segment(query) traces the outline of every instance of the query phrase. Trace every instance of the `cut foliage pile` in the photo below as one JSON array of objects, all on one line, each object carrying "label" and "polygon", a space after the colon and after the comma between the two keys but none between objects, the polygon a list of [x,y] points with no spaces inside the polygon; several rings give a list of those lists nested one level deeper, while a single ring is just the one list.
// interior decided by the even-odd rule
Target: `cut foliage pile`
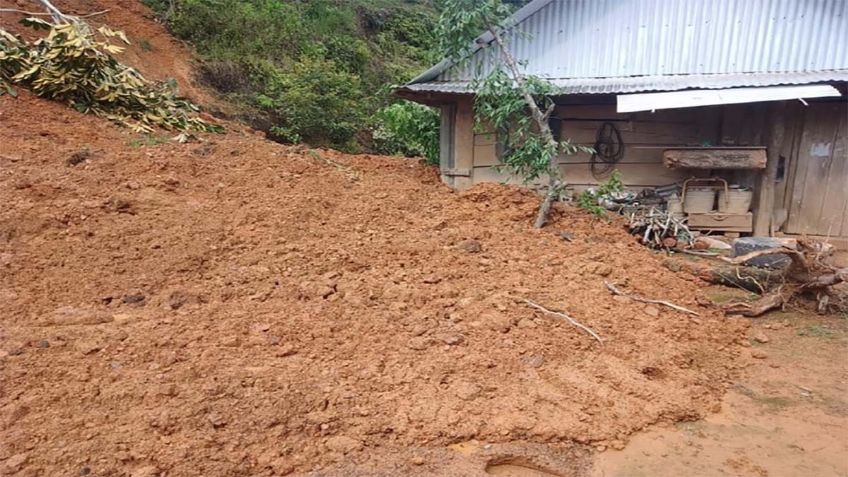
[{"label": "cut foliage pile", "polygon": [[113,37],[130,44],[125,34],[103,26],[94,31],[84,22],[75,20],[55,25],[36,18],[25,18],[21,23],[36,30],[47,30],[47,35],[31,42],[0,28],[0,94],[6,92],[15,95],[12,84],[24,86],[40,96],[64,102],[81,112],[96,114],[140,132],[152,132],[156,126],[167,129],[220,132],[222,127],[210,123],[192,114],[199,109],[189,101],[176,96],[173,88],[164,83],[151,83],[136,70],[117,61],[112,55],[123,52],[123,48],[110,42]]},{"label": "cut foliage pile", "polygon": [[[550,226],[539,232],[530,227],[540,199],[521,189],[489,184],[458,194],[441,185],[433,168],[399,158],[351,155],[278,145],[233,126],[227,135],[208,135],[202,144],[140,143],[128,131],[23,92],[19,98],[0,97],[0,172],[0,383],[0,467],[6,475],[265,475],[362,465],[378,467],[407,448],[422,452],[473,439],[484,442],[575,443],[621,447],[630,434],[653,423],[695,419],[715,409],[737,365],[744,322],[699,305],[700,285],[691,277],[664,269],[655,255],[634,241],[618,223],[608,224],[577,208],[555,207]],[[392,475],[426,472],[433,462],[405,460]],[[561,316],[541,311],[527,302],[562,313],[595,332],[601,341]],[[699,314],[695,315],[644,300],[666,300]]]}]

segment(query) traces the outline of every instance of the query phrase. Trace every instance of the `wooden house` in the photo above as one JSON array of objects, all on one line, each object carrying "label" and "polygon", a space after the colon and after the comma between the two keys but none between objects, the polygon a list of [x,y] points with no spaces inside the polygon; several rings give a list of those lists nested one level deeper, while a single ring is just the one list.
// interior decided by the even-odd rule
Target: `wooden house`
[{"label": "wooden house", "polygon": [[[574,193],[604,181],[615,168],[628,188],[637,189],[681,184],[690,177],[719,178],[754,191],[751,211],[735,230],[761,235],[778,234],[821,236],[848,239],[848,103],[845,96],[848,79],[848,0],[534,0],[514,14],[503,33],[512,52],[525,64],[526,72],[546,79],[557,88],[556,109],[550,124],[559,137],[582,145],[621,148],[613,157],[583,153],[559,157],[559,168]],[[446,59],[397,90],[399,96],[441,109],[440,166],[443,180],[459,190],[484,181],[519,181],[498,167],[503,148],[498,132],[474,127],[472,80],[499,67],[499,52],[488,33],[476,39],[470,59],[459,64]]]}]

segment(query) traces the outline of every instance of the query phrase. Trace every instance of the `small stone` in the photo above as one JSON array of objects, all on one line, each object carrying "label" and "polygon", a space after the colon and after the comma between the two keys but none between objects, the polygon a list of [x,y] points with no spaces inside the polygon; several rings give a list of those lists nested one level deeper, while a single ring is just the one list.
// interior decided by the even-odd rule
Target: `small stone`
[{"label": "small stone", "polygon": [[72,154],[66,160],[66,164],[70,166],[75,166],[85,161],[91,157],[91,152],[87,149],[83,149],[78,151],[77,151]]},{"label": "small stone", "polygon": [[268,323],[261,323],[253,326],[253,331],[258,332],[256,333],[266,332],[270,329],[271,325]]},{"label": "small stone", "polygon": [[414,456],[411,460],[411,464],[418,466],[422,465],[425,463],[425,459],[421,456]]},{"label": "small stone", "polygon": [[458,345],[464,342],[465,339],[463,335],[455,334],[457,335],[448,335],[442,338],[442,341],[446,344],[452,346]]},{"label": "small stone", "polygon": [[217,413],[213,412],[207,416],[207,420],[211,423],[214,428],[219,428],[224,426],[228,423],[223,416]]},{"label": "small stone", "polygon": [[145,295],[141,294],[130,294],[124,296],[122,300],[123,304],[135,304],[142,305],[145,303],[146,299]]},{"label": "small stone", "polygon": [[480,242],[476,240],[464,240],[457,246],[461,249],[468,253],[480,253],[482,250],[482,246]]},{"label": "small stone", "polygon": [[88,355],[100,351],[103,347],[102,343],[96,340],[91,339],[87,340],[78,341],[75,345],[75,349],[84,355]]},{"label": "small stone", "polygon": [[48,340],[39,340],[34,343],[34,347],[44,349],[50,347],[50,344]]},{"label": "small stone", "polygon": [[472,400],[479,396],[482,390],[479,386],[473,383],[463,382],[454,386],[454,391],[457,397],[463,400]]},{"label": "small stone", "polygon": [[410,339],[407,343],[408,347],[414,350],[425,350],[428,346],[428,341],[426,338],[419,336]]},{"label": "small stone", "polygon": [[753,349],[751,352],[751,356],[756,359],[765,359],[769,356],[768,355],[765,351],[758,349]]},{"label": "small stone", "polygon": [[659,316],[660,312],[659,308],[656,307],[651,305],[649,305],[644,308],[644,312],[648,315],[655,318]]},{"label": "small stone", "polygon": [[545,357],[539,354],[532,354],[524,359],[524,363],[528,366],[532,368],[540,368],[545,362]]},{"label": "small stone", "polygon": [[296,348],[291,344],[288,343],[281,345],[279,349],[274,353],[278,357],[285,357],[293,355],[297,353]]},{"label": "small stone", "polygon": [[328,439],[326,443],[327,448],[332,451],[347,454],[362,448],[362,443],[358,440],[350,437],[339,435],[341,436],[333,436]]},{"label": "small stone", "polygon": [[764,344],[769,342],[771,340],[766,335],[762,333],[759,333],[753,336],[753,340],[756,342],[762,343]]},{"label": "small stone", "polygon": [[516,324],[517,328],[522,329],[530,329],[535,328],[537,327],[536,323],[531,320],[527,318],[523,318]]},{"label": "small stone", "polygon": [[441,277],[440,277],[436,275],[429,275],[425,277],[424,276],[423,282],[426,284],[436,284],[442,281]]}]

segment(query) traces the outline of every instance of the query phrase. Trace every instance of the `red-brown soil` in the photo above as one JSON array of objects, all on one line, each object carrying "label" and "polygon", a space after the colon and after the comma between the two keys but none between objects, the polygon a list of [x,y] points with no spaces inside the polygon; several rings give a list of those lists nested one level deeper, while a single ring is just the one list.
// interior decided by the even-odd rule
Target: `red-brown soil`
[{"label": "red-brown soil", "polygon": [[[226,135],[205,135],[201,144],[160,143],[22,92],[20,98],[0,97],[0,469],[10,475],[268,475],[356,464],[379,468],[379,456],[418,448],[422,453],[472,439],[492,443],[580,443],[621,448],[628,435],[653,423],[696,419],[717,408],[734,369],[745,321],[725,318],[698,303],[702,285],[663,268],[657,255],[636,244],[616,223],[607,224],[569,206],[558,209],[555,222],[540,232],[529,228],[538,198],[517,188],[487,184],[459,194],[440,184],[434,169],[407,159],[343,154],[275,144],[233,124]],[[699,319],[609,295],[604,279],[642,295],[665,299],[700,311]],[[559,317],[541,314],[520,301],[524,298],[565,311],[603,336],[603,346]],[[395,474],[426,473],[434,469],[413,458]],[[561,230],[575,235],[573,243],[559,238]]]},{"label": "red-brown soil", "polygon": [[[233,123],[226,135],[205,135],[202,143],[176,144],[163,137],[144,137],[23,92],[18,99],[0,96],[0,475],[275,475],[324,469],[325,475],[480,474],[488,460],[509,463],[516,445],[550,467],[585,476],[589,460],[587,446],[620,448],[631,433],[653,423],[697,419],[716,409],[737,364],[745,321],[724,318],[703,304],[701,284],[662,268],[658,256],[634,243],[616,223],[608,224],[569,207],[558,208],[554,223],[540,232],[529,228],[539,199],[516,188],[487,184],[459,194],[440,184],[435,169],[401,158],[350,155],[275,144]],[[125,30],[135,44],[125,58],[152,78],[177,77],[184,91],[203,102],[208,94],[191,85],[190,57],[136,1],[57,1],[68,14],[112,9],[96,19]],[[699,319],[609,295],[604,280],[643,295],[670,300],[699,311]],[[525,298],[567,312],[605,338],[603,346],[559,317],[540,314],[521,301]],[[468,441],[486,443],[475,460],[457,458]],[[37,10],[33,1],[0,0],[0,6]],[[562,230],[575,235],[573,243],[560,239]],[[153,50],[138,49],[140,38],[150,42]]]}]

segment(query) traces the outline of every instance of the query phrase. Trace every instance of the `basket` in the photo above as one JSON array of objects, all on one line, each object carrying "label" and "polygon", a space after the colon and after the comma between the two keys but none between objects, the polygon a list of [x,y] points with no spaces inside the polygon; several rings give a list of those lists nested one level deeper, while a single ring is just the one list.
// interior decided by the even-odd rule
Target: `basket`
[{"label": "basket", "polygon": [[719,198],[718,211],[723,213],[738,214],[744,214],[748,212],[751,206],[753,197],[753,193],[751,190],[739,189],[719,190],[718,200]]},{"label": "basket", "polygon": [[[726,181],[721,178],[691,178],[684,181],[682,192],[683,211],[687,213],[708,213],[714,210],[717,189],[722,186],[725,193],[728,191],[728,186]],[[697,182],[709,182],[715,184],[691,187],[690,184]]]}]

